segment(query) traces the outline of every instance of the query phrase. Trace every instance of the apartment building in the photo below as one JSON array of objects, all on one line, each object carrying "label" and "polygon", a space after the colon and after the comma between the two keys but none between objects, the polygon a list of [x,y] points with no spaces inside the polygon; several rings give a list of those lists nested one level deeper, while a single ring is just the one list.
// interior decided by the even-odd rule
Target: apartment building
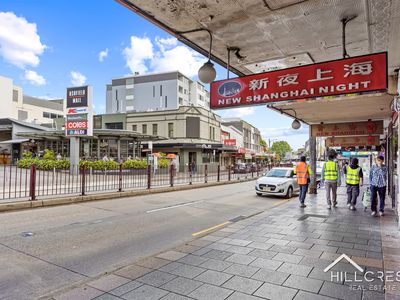
[{"label": "apartment building", "polygon": [[210,97],[209,93],[200,82],[194,81],[178,71],[171,72],[116,78],[112,79],[111,84],[107,85],[106,98],[106,114],[115,113],[136,112],[166,110],[173,110],[177,109],[181,106],[194,106],[209,109],[209,105]]},{"label": "apartment building", "polygon": [[201,107],[189,106],[180,106],[178,109],[147,112],[135,112],[127,113],[126,129],[134,131],[146,135],[158,136],[168,138],[164,140],[153,142],[153,152],[173,153],[179,156],[179,163],[181,167],[190,164],[202,165],[200,164],[218,163],[220,154],[223,149],[223,145],[221,142],[221,121],[220,117],[209,110]]},{"label": "apartment building", "polygon": [[54,119],[62,118],[64,114],[63,103],[64,99],[50,100],[40,99],[40,98],[24,95],[22,87],[14,85],[13,80],[4,76],[0,76],[0,96],[2,108],[0,111],[0,119],[5,118],[9,118],[30,123],[43,125],[49,127],[55,126]]}]

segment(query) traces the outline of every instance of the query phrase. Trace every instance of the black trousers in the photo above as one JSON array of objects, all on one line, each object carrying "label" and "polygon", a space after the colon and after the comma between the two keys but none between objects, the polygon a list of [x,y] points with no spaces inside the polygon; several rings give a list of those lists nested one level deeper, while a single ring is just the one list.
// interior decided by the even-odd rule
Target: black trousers
[{"label": "black trousers", "polygon": [[386,186],[382,187],[375,186],[371,185],[370,187],[371,195],[371,210],[375,212],[377,211],[377,208],[378,200],[377,193],[379,196],[379,210],[380,212],[384,212],[385,202],[386,190]]}]

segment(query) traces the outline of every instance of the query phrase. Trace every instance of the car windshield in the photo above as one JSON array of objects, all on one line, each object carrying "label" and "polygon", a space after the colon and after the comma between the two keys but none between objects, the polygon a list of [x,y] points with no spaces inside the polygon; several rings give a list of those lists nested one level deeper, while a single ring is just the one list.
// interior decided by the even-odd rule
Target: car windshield
[{"label": "car windshield", "polygon": [[290,171],[289,170],[281,169],[273,169],[267,173],[267,177],[279,177],[283,178],[285,177],[289,177],[290,173]]}]

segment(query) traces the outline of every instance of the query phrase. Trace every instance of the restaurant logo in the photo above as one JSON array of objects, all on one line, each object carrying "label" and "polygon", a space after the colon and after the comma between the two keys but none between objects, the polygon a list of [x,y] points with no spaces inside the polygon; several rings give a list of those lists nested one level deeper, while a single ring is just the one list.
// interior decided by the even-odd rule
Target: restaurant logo
[{"label": "restaurant logo", "polygon": [[242,84],[236,81],[229,81],[224,83],[219,87],[218,91],[219,95],[225,97],[231,97],[236,95],[241,92],[242,88]]}]

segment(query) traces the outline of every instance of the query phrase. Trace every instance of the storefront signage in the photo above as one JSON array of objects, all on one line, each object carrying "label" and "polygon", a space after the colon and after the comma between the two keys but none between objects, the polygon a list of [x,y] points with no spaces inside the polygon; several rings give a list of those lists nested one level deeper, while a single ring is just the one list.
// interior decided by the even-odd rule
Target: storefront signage
[{"label": "storefront signage", "polygon": [[378,155],[378,152],[376,151],[343,151],[342,154],[343,157],[368,157],[370,155]]},{"label": "storefront signage", "polygon": [[345,123],[325,124],[311,125],[311,133],[313,137],[328,137],[347,136],[370,135],[383,134],[383,121],[368,121],[364,122],[353,122]]},{"label": "storefront signage", "polygon": [[83,86],[81,87],[75,87],[67,88],[67,97],[65,110],[66,112],[66,136],[93,136],[93,121],[92,98],[92,94],[93,94],[91,86]]},{"label": "storefront signage", "polygon": [[224,141],[224,145],[229,146],[236,146],[236,139],[225,139]]},{"label": "storefront signage", "polygon": [[326,147],[343,147],[364,146],[372,146],[379,145],[380,141],[379,136],[356,136],[354,137],[342,137],[334,138],[336,137],[328,138],[326,140]]},{"label": "storefront signage", "polygon": [[387,52],[380,53],[326,62],[263,73],[245,76],[233,79],[211,82],[211,108],[215,109],[253,105],[258,105],[267,103],[291,100],[357,93],[375,91],[383,91],[387,89]]}]

